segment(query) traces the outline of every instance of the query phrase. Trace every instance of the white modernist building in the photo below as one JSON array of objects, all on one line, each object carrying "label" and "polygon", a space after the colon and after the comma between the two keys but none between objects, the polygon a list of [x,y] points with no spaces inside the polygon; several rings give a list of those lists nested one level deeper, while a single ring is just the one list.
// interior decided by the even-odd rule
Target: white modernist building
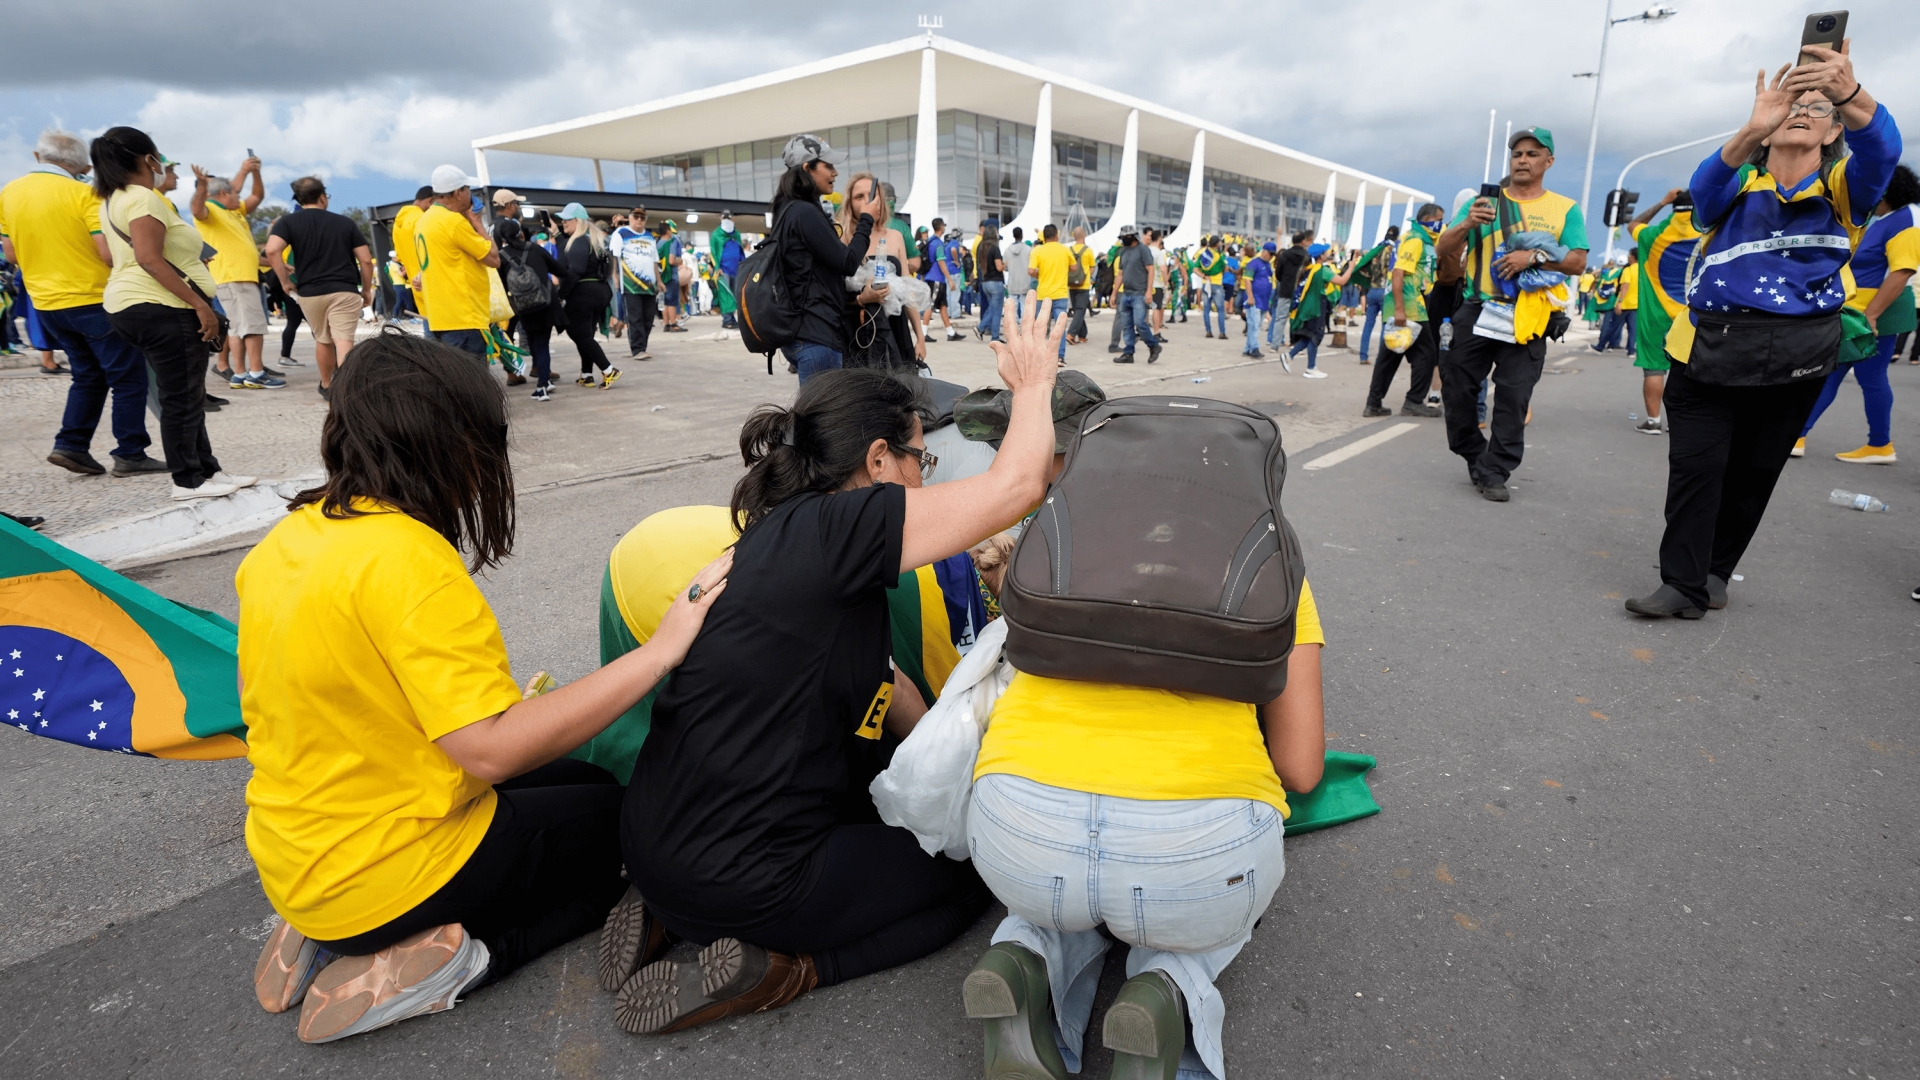
[{"label": "white modernist building", "polygon": [[[667,209],[679,198],[765,204],[772,199],[783,144],[794,133],[813,132],[850,155],[841,176],[867,170],[894,185],[902,214],[918,225],[939,217],[969,233],[988,217],[1037,239],[1040,225],[1087,221],[1100,247],[1125,223],[1170,230],[1167,247],[1187,246],[1206,233],[1263,236],[1312,227],[1320,239],[1357,245],[1382,237],[1389,221],[1405,221],[1428,193],[1120,93],[928,33],[723,85],[535,128],[475,140],[476,169],[486,183],[489,151],[591,158],[601,187],[607,162],[631,163],[640,200]],[[1380,207],[1372,237],[1351,236],[1357,208]]]}]

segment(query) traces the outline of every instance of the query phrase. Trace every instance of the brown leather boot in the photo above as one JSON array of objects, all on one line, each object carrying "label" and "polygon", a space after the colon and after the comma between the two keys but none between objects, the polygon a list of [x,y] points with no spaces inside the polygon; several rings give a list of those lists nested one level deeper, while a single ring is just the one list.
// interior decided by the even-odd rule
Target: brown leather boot
[{"label": "brown leather boot", "polygon": [[818,972],[811,955],[777,953],[735,938],[721,938],[702,950],[695,965],[662,960],[639,970],[621,988],[616,998],[616,1021],[623,1030],[636,1034],[666,1034],[727,1017],[782,1007],[818,985]]}]

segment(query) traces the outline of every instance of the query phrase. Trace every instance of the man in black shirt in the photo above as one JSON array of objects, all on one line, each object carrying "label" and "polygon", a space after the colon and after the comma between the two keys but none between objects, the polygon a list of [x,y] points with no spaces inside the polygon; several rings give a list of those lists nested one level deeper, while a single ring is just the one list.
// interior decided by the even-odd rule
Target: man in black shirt
[{"label": "man in black shirt", "polygon": [[[349,218],[328,211],[329,197],[319,177],[304,177],[291,184],[298,210],[274,221],[265,251],[271,268],[311,325],[323,396],[330,387],[337,363],[344,361],[353,345],[361,311],[373,303],[373,265],[367,239]],[[287,266],[285,253],[290,248],[294,251],[298,275]]]},{"label": "man in black shirt", "polygon": [[1292,235],[1290,246],[1274,260],[1275,290],[1275,310],[1273,320],[1268,332],[1268,345],[1278,350],[1291,342],[1288,327],[1292,302],[1296,292],[1299,273],[1309,260],[1306,249],[1314,235],[1312,230],[1302,230]]}]

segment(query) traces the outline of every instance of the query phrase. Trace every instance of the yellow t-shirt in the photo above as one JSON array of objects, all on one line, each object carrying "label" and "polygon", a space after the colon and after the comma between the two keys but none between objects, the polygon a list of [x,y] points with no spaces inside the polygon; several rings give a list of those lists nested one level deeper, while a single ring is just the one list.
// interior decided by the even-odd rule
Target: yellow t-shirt
[{"label": "yellow t-shirt", "polygon": [[258,253],[245,213],[237,209],[230,209],[210,199],[203,203],[207,217],[196,222],[202,236],[219,254],[211,261],[210,268],[213,279],[219,283],[242,282],[257,283],[259,279]]},{"label": "yellow t-shirt", "polygon": [[[1141,800],[1251,799],[1274,805],[1284,816],[1290,813],[1282,785],[1273,768],[1255,705],[1215,697],[1119,684],[1058,680],[1019,672],[995,705],[979,754],[974,778],[999,772],[1070,790]],[[1311,588],[1303,583],[1296,619],[1296,646],[1326,642]]]},{"label": "yellow t-shirt", "polygon": [[151,216],[165,227],[162,257],[210,298],[216,286],[200,256],[205,242],[197,230],[182,218],[174,204],[150,187],[130,186],[112,194],[102,207],[99,216],[114,263],[104,291],[103,306],[111,314],[145,302],[184,309],[191,306],[166,288],[137,263],[130,241],[121,238],[121,232],[131,236],[133,221]]},{"label": "yellow t-shirt", "polygon": [[246,841],[271,904],[290,924],[307,936],[328,941],[367,932],[414,908],[452,878],[477,848],[493,817],[497,797],[488,783],[457,766],[432,740],[505,710],[520,699],[496,619],[452,545],[425,524],[398,511],[328,520],[316,504],[289,513],[243,561],[234,580],[240,603],[239,666],[253,775],[247,787]]},{"label": "yellow t-shirt", "polygon": [[409,204],[398,211],[392,229],[392,236],[395,256],[404,272],[404,278],[397,283],[407,287],[413,299],[415,310],[424,314],[425,309],[420,290],[412,289],[411,280],[419,271],[415,234],[418,222],[423,213],[417,206]]},{"label": "yellow t-shirt", "polygon": [[1069,258],[1078,260],[1085,278],[1081,289],[1091,289],[1095,274],[1095,256],[1090,246],[1077,242],[1068,246]]},{"label": "yellow t-shirt", "polygon": [[1056,241],[1040,243],[1031,250],[1028,268],[1039,271],[1035,287],[1037,299],[1044,302],[1056,299],[1069,299],[1067,279],[1072,258],[1066,247]]},{"label": "yellow t-shirt", "polygon": [[1623,269],[1619,283],[1619,291],[1616,307],[1623,312],[1637,310],[1640,275],[1640,267],[1636,262]]},{"label": "yellow t-shirt", "polygon": [[466,217],[436,204],[421,215],[416,230],[416,254],[422,280],[422,313],[434,331],[486,328],[491,323],[488,269],[479,261],[491,251],[490,239],[480,234]]},{"label": "yellow t-shirt", "polygon": [[99,259],[92,235],[102,232],[99,217],[100,201],[90,187],[54,166],[44,166],[0,187],[0,234],[12,243],[23,275],[25,288],[37,309],[57,310],[101,303],[110,268]]}]

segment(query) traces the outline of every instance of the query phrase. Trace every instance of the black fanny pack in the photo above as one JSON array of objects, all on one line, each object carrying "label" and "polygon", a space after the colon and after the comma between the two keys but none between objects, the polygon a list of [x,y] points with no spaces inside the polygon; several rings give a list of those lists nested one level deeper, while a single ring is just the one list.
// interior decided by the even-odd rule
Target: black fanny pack
[{"label": "black fanny pack", "polygon": [[1844,330],[1839,313],[1811,317],[1755,313],[1695,314],[1696,333],[1689,359],[1688,376],[1706,384],[1725,386],[1770,386],[1824,378],[1835,368]]}]

